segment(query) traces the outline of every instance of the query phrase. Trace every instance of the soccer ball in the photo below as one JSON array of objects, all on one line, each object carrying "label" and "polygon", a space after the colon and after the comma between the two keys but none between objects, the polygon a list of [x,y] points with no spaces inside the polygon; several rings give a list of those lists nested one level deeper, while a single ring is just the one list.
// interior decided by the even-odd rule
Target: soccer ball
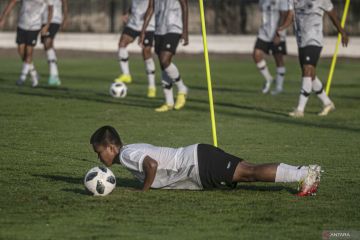
[{"label": "soccer ball", "polygon": [[127,85],[126,87],[125,83],[119,82],[121,83],[112,83],[109,90],[110,95],[115,98],[125,98],[127,94]]},{"label": "soccer ball", "polygon": [[84,180],[85,188],[94,195],[97,196],[105,196],[111,193],[114,189],[116,185],[116,179],[112,171],[109,169],[103,166],[99,166],[93,168],[89,170],[85,176]]}]

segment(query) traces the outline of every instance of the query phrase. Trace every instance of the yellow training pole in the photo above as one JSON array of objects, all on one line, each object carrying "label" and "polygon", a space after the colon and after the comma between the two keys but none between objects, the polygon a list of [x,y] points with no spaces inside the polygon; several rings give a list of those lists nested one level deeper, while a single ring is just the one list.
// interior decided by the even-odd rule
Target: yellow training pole
[{"label": "yellow training pole", "polygon": [[[330,89],[331,84],[335,68],[337,60],[338,50],[339,52],[339,46],[341,42],[341,34],[338,34],[338,38],[335,50],[335,52],[333,57],[329,75],[326,87],[326,94],[329,95]],[[350,0],[346,0],[345,6],[344,8],[344,12],[342,18],[341,25],[344,29],[345,25],[348,11],[349,10]]]},{"label": "yellow training pole", "polygon": [[204,13],[204,9],[203,0],[199,0],[200,10],[201,21],[202,31],[203,45],[204,49],[204,53],[206,69],[206,73],[208,86],[208,90],[210,107],[211,122],[212,128],[212,133],[214,146],[218,147],[217,140],[216,127],[214,109],[211,78],[210,69],[210,67],[208,53],[206,33],[206,29]]}]

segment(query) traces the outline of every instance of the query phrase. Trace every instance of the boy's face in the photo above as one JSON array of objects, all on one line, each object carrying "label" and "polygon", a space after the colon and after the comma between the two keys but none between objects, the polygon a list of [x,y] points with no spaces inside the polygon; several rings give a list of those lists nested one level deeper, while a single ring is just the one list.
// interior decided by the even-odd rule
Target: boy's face
[{"label": "boy's face", "polygon": [[93,146],[94,150],[97,154],[100,161],[108,167],[110,167],[113,163],[114,158],[119,154],[119,150],[118,149],[115,145],[111,144],[106,146],[99,144],[94,144]]}]

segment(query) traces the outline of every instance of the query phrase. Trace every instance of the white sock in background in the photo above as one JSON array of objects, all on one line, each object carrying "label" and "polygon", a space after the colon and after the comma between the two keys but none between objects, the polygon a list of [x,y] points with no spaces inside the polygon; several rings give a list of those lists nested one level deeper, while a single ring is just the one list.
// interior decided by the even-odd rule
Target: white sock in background
[{"label": "white sock in background", "polygon": [[178,88],[178,92],[180,93],[187,94],[187,88],[182,79],[181,78],[180,74],[175,64],[172,63],[165,69],[164,70],[167,74],[175,83]]},{"label": "white sock in background", "polygon": [[293,166],[281,163],[277,168],[275,182],[297,182],[305,178],[308,172],[308,167],[304,166]]},{"label": "white sock in background", "polygon": [[258,64],[257,62],[257,67],[267,82],[272,82],[273,78],[270,73],[265,60],[261,60]]},{"label": "white sock in background", "polygon": [[120,66],[122,73],[126,75],[130,75],[129,64],[129,56],[128,52],[126,48],[119,48],[118,54],[120,65]]},{"label": "white sock in background", "polygon": [[318,97],[322,102],[324,106],[331,104],[331,100],[330,99],[326,94],[326,93],[323,88],[323,84],[322,83],[318,77],[315,77],[317,78],[313,81],[312,82],[312,87],[313,91],[317,94]]},{"label": "white sock in background", "polygon": [[146,69],[148,80],[148,87],[150,88],[154,88],[156,87],[155,82],[155,64],[153,58],[149,58],[149,59],[144,60]]},{"label": "white sock in background", "polygon": [[303,77],[302,82],[302,87],[299,99],[299,102],[297,108],[298,111],[304,112],[305,107],[307,103],[309,96],[311,92],[312,86],[312,81],[311,77]]},{"label": "white sock in background", "polygon": [[20,80],[24,82],[25,81],[28,74],[30,70],[30,64],[29,64],[25,62],[23,62],[22,69],[21,71]]},{"label": "white sock in background", "polygon": [[285,78],[286,68],[284,67],[279,67],[277,68],[276,85],[276,90],[281,91],[283,90],[283,83]]},{"label": "white sock in background", "polygon": [[165,99],[166,104],[170,106],[173,106],[174,104],[173,90],[172,85],[173,85],[173,81],[168,75],[165,71],[162,71],[162,82]]},{"label": "white sock in background", "polygon": [[59,76],[57,64],[57,59],[55,50],[52,48],[51,48],[46,51],[49,65],[50,71],[50,76]]}]

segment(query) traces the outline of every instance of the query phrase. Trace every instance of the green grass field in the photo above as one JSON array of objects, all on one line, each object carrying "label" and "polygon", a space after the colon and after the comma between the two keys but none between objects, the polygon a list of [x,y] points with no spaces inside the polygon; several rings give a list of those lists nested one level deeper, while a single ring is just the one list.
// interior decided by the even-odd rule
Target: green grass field
[{"label": "green grass field", "polygon": [[[297,184],[241,184],[233,191],[182,191],[154,190],[144,193],[133,190],[141,186],[127,171],[118,166],[111,167],[118,180],[117,187],[111,195],[102,198],[87,195],[82,182],[85,174],[90,168],[99,164],[88,140],[94,130],[105,124],[115,126],[119,131],[125,143],[143,142],[174,147],[200,142],[212,144],[212,138],[205,71],[202,56],[177,56],[175,60],[190,91],[188,104],[184,110],[165,113],[155,113],[153,109],[162,103],[163,96],[159,85],[157,98],[151,101],[145,97],[147,84],[142,61],[139,56],[132,56],[131,67],[135,82],[129,86],[128,96],[124,99],[113,99],[108,94],[108,85],[119,72],[115,54],[59,53],[59,64],[63,85],[58,88],[48,88],[47,83],[47,64],[41,52],[36,55],[36,64],[42,78],[40,88],[32,89],[29,82],[23,88],[15,85],[21,66],[18,57],[4,50],[0,58],[0,162],[0,239],[167,239],[321,239],[323,230],[347,230],[360,231],[360,190],[359,186],[360,152],[360,60],[339,59],[331,94],[338,110],[324,119],[315,115],[321,108],[320,103],[315,96],[311,96],[304,119],[291,119],[286,115],[297,103],[300,86],[299,70],[296,58],[288,58],[288,71],[284,94],[275,97],[260,94],[262,79],[249,57],[221,56],[210,56],[211,60],[218,139],[219,146],[225,150],[255,163],[272,162],[283,162],[295,165],[317,163],[322,165],[325,171],[317,197],[299,198],[293,196]],[[318,75],[325,81],[328,71],[330,60],[322,60],[318,68]]]}]

